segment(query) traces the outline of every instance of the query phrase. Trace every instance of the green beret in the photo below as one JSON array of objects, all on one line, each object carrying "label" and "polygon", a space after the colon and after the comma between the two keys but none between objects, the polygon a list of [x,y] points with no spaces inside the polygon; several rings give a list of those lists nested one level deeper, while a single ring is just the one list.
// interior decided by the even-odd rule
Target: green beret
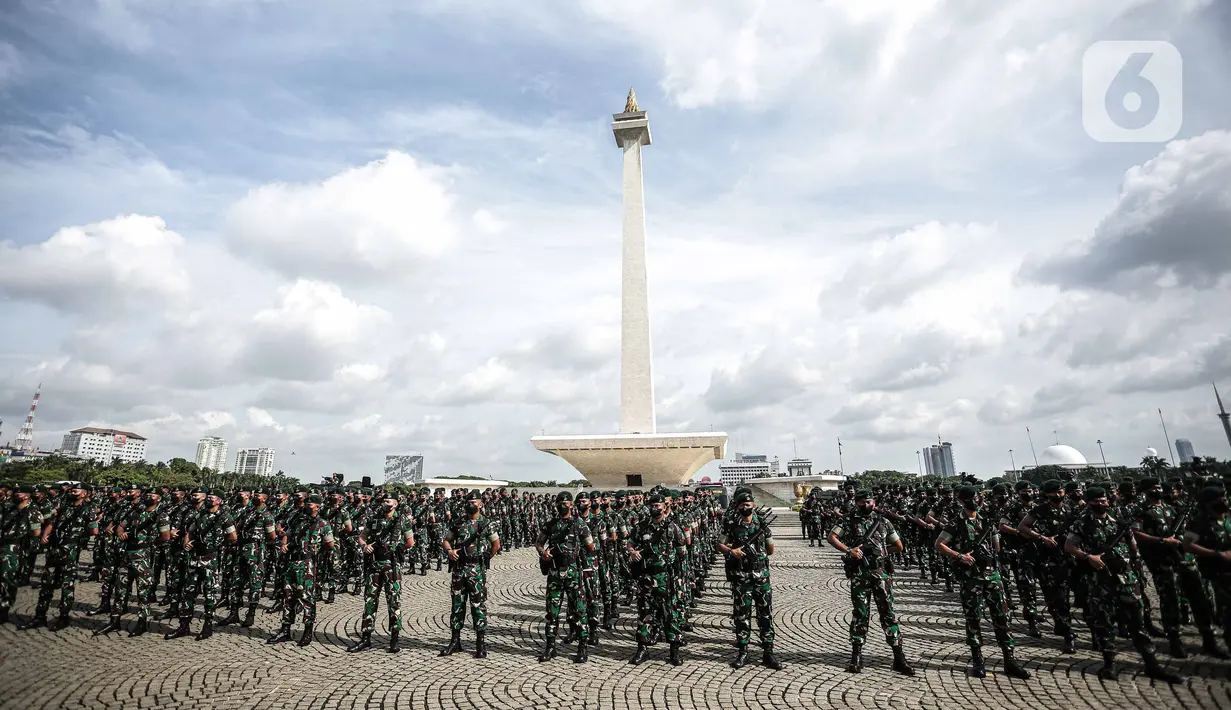
[{"label": "green beret", "polygon": [[1118,491],[1126,493],[1131,493],[1134,491],[1135,485],[1133,481],[1128,479],[1125,479],[1120,482],[1118,486]]},{"label": "green beret", "polygon": [[861,489],[855,493],[855,501],[865,500],[873,497],[872,492],[866,489]]},{"label": "green beret", "polygon": [[477,490],[474,490],[467,493],[464,500],[471,501],[471,500],[478,501],[483,501],[483,496],[481,492]]},{"label": "green beret", "polygon": [[734,499],[735,504],[752,503],[753,499],[751,492],[743,491],[736,495]]},{"label": "green beret", "polygon": [[652,494],[648,500],[648,504],[665,504],[665,499],[662,495],[658,494]]},{"label": "green beret", "polygon": [[591,498],[590,494],[585,491],[579,491],[575,497],[575,501],[588,500]]},{"label": "green beret", "polygon": [[1137,484],[1138,488],[1143,491],[1157,489],[1161,488],[1161,481],[1155,477],[1148,477],[1140,480]]},{"label": "green beret", "polygon": [[1014,485],[1014,490],[1018,492],[1032,488],[1030,481],[1024,480],[1018,480]]},{"label": "green beret", "polygon": [[200,493],[208,495],[209,493],[209,488],[205,486],[199,486],[192,491],[193,494]]},{"label": "green beret", "polygon": [[1218,499],[1225,496],[1225,489],[1214,486],[1207,486],[1199,491],[1197,498],[1200,503],[1207,504],[1213,502]]},{"label": "green beret", "polygon": [[1072,493],[1078,491],[1080,488],[1080,483],[1076,481],[1070,481],[1064,484],[1064,491],[1067,493]]},{"label": "green beret", "polygon": [[992,487],[992,492],[999,495],[1006,495],[1010,493],[1010,488],[1007,483],[999,483]]},{"label": "green beret", "polygon": [[560,491],[555,498],[556,502],[572,502],[573,498],[572,494],[568,491]]},{"label": "green beret", "polygon": [[324,499],[321,495],[317,494],[313,494],[308,497],[307,502],[310,503],[322,504]]},{"label": "green beret", "polygon": [[1084,495],[1084,499],[1088,501],[1107,497],[1107,492],[1102,486],[1092,486],[1087,488]]},{"label": "green beret", "polygon": [[963,500],[971,500],[975,498],[978,493],[978,489],[970,485],[963,485],[956,488],[955,492],[958,499]]},{"label": "green beret", "polygon": [[1058,479],[1052,479],[1041,483],[1040,490],[1044,495],[1059,492],[1063,489],[1063,484]]},{"label": "green beret", "polygon": [[32,495],[37,491],[37,487],[32,485],[23,485],[17,488],[17,493],[23,493]]},{"label": "green beret", "polygon": [[1183,484],[1182,480],[1177,478],[1171,478],[1166,483],[1166,488],[1169,489],[1181,488]]}]

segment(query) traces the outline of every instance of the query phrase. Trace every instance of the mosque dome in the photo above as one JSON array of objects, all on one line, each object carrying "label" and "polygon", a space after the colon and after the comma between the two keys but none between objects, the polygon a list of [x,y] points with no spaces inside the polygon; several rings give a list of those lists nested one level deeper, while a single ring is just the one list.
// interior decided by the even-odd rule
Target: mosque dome
[{"label": "mosque dome", "polygon": [[1045,449],[1039,456],[1039,464],[1043,466],[1051,465],[1064,466],[1084,466],[1088,465],[1086,458],[1075,448],[1065,445],[1056,444]]},{"label": "mosque dome", "polygon": [[1158,452],[1155,448],[1151,447],[1147,447],[1145,450],[1145,456],[1158,457]]}]

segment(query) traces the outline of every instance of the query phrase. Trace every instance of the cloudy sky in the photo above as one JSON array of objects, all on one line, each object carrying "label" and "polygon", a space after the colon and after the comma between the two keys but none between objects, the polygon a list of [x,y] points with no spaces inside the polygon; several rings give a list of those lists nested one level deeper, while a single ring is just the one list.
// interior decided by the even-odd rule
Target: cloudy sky
[{"label": "cloudy sky", "polygon": [[[842,437],[846,470],[917,467],[916,451],[939,436],[954,443],[958,467],[985,477],[1029,460],[1028,425],[1039,449],[1059,438],[1097,460],[1100,437],[1109,462],[1135,463],[1147,445],[1166,449],[1156,409],[1164,409],[1171,437],[1190,437],[1199,453],[1231,457],[1215,415],[1211,380],[1231,394],[1231,3],[1208,0],[830,0],[415,0],[9,0],[0,9],[0,403],[4,440],[14,437],[37,383],[44,383],[36,443],[52,449],[66,430],[88,424],[127,428],[149,437],[151,458],[192,457],[198,437],[217,433],[236,446],[275,446],[278,467],[306,479],[332,471],[379,477],[384,454],[424,451],[429,475],[468,473],[520,479],[573,477],[568,465],[529,446],[532,434],[604,433],[617,429],[620,159],[609,125],[633,85],[656,138],[645,155],[652,318],[660,431],[727,430],[733,450],[792,456],[792,441],[821,468],[838,468],[836,437]],[[1082,130],[1082,56],[1093,41],[1170,40],[1183,54],[1183,128],[1171,143],[1097,143]]]}]

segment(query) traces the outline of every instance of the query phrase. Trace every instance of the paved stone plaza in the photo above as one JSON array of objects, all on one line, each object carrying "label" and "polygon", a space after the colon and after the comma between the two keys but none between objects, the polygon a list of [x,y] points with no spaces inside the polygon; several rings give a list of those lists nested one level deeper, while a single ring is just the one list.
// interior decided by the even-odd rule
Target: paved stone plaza
[{"label": "paved stone plaza", "polygon": [[[163,641],[161,635],[92,637],[89,631],[105,622],[82,616],[97,602],[97,584],[79,583],[75,626],[55,634],[43,629],[18,633],[11,624],[0,627],[0,708],[138,708],[161,707],[238,708],[588,708],[649,708],[737,710],[748,708],[1231,708],[1231,664],[1210,664],[1202,655],[1170,666],[1190,676],[1183,686],[1151,685],[1130,653],[1120,682],[1104,684],[1094,675],[1101,662],[1088,648],[1088,634],[1078,656],[1060,657],[1058,639],[1021,639],[1019,656],[1036,677],[1030,682],[1010,681],[1001,675],[998,654],[989,656],[991,675],[982,681],[965,677],[967,655],[956,597],[902,574],[896,593],[908,653],[920,674],[909,679],[889,672],[890,656],[874,621],[866,656],[868,667],[860,676],[845,673],[849,603],[837,553],[810,549],[795,528],[782,527],[773,571],[779,655],[788,667],[775,673],[754,664],[735,672],[729,666],[732,639],[725,585],[705,595],[680,669],[665,663],[666,645],[653,648],[649,662],[635,667],[626,663],[633,649],[629,614],[613,638],[605,633],[586,666],[571,664],[571,652],[547,664],[536,663],[542,640],[543,584],[532,549],[501,554],[492,569],[490,659],[481,662],[466,654],[440,659],[436,653],[447,640],[447,572],[407,578],[403,587],[404,651],[392,656],[380,648],[354,656],[343,649],[357,634],[362,599],[345,594],[335,605],[320,605],[316,642],[307,648],[263,644],[278,617],[258,613],[257,629],[222,628],[208,641]],[[23,588],[15,611],[23,621],[31,612],[35,592]],[[373,641],[383,645],[383,630]]]}]

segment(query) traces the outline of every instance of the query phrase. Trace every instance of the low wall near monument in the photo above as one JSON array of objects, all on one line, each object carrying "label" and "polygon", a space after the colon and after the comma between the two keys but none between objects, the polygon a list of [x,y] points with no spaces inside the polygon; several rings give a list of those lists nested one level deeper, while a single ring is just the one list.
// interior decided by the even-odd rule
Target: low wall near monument
[{"label": "low wall near monument", "polygon": [[813,488],[835,491],[839,490],[845,478],[841,476],[818,474],[817,475],[756,478],[748,480],[744,485],[752,489],[754,499],[763,504],[789,506],[806,497]]}]

